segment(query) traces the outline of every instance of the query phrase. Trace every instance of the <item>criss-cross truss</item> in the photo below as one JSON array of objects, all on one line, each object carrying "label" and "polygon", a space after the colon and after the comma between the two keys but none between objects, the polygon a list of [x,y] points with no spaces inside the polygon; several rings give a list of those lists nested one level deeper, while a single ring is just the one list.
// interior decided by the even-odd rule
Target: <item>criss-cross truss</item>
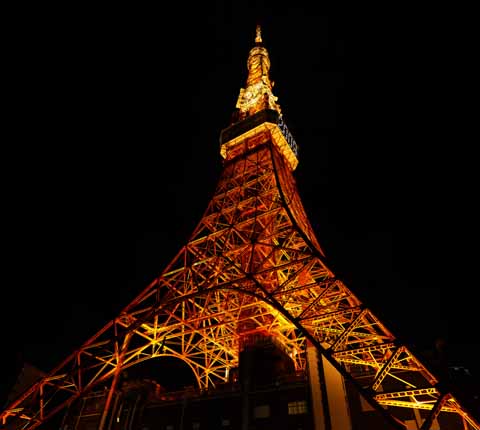
[{"label": "criss-cross truss", "polygon": [[325,265],[323,255],[303,209],[292,174],[267,132],[256,136],[256,146],[233,160],[227,161],[215,192],[204,215],[187,243],[158,278],[141,293],[120,315],[6,409],[1,416],[4,425],[13,420],[20,428],[33,429],[96,385],[115,377],[122,370],[154,357],[173,356],[181,359],[190,366],[200,388],[209,388],[228,379],[229,371],[237,366],[241,338],[256,332],[268,332],[288,351],[298,370],[305,367],[305,342],[310,340],[345,377],[354,382],[364,396],[394,418],[400,408],[413,408],[431,410],[431,421],[439,414],[458,414],[467,429],[480,428],[450,393],[442,393],[436,388],[437,380],[405,346],[400,344],[388,330]]}]

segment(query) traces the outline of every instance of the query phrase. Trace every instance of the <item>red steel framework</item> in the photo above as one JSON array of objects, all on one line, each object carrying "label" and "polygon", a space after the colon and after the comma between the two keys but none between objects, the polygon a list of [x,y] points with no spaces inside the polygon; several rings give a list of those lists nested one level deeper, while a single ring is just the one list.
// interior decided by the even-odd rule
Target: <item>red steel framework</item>
[{"label": "red steel framework", "polygon": [[349,381],[357,388],[360,394],[396,428],[405,429],[398,415],[403,408],[421,409],[430,411],[421,428],[427,430],[440,414],[456,414],[462,430],[480,430],[480,426],[450,393],[438,389],[438,380],[327,267],[324,256],[301,202],[293,174],[297,163],[295,143],[285,126],[268,77],[269,60],[257,27],[256,45],[249,54],[247,86],[241,90],[234,121],[221,135],[224,167],[215,192],[204,214],[187,243],[158,277],[112,321],[43,378],[28,389],[0,414],[0,427],[34,430],[98,384],[110,384],[100,429],[104,428],[120,372],[149,359],[170,356],[183,360],[191,369],[199,388],[206,389],[228,381],[230,371],[238,366],[239,351],[244,337],[256,333],[266,333],[274,337],[288,352],[298,370],[306,367],[305,343],[310,342]]}]

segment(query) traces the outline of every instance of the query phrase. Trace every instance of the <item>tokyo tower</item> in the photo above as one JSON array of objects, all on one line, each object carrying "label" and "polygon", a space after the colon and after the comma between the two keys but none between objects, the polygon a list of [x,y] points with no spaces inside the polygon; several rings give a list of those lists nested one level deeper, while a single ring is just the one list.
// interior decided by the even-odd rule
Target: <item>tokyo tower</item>
[{"label": "tokyo tower", "polygon": [[[112,320],[56,367],[27,389],[0,413],[0,429],[24,429],[47,428],[52,419],[64,414],[61,430],[97,429],[101,430],[162,428],[166,430],[216,428],[202,424],[201,410],[196,421],[190,421],[189,406],[203,398],[204,405],[225,397],[226,387],[238,413],[237,419],[219,421],[218,428],[234,429],[285,428],[325,430],[378,429],[463,430],[480,430],[480,425],[428,367],[380,321],[330,269],[301,202],[293,173],[299,163],[297,143],[287,127],[269,75],[270,59],[258,25],[254,45],[248,54],[246,87],[241,89],[231,122],[220,134],[220,153],[223,159],[223,168],[213,196],[190,238],[159,276]],[[244,374],[256,364],[250,351],[272,345],[287,365],[279,372],[280,376],[302,375],[308,387],[308,408],[301,402],[288,402],[289,419],[308,411],[308,419],[300,426],[266,424],[273,414],[254,401],[262,386],[256,379]],[[123,387],[125,371],[154,358],[160,364],[164,357],[180,359],[190,368],[195,384],[194,389],[179,403],[157,384],[143,397],[131,402]],[[156,404],[165,416],[179,404],[179,422],[154,427],[150,423],[160,422],[148,416]],[[100,399],[90,414],[87,400],[96,395]],[[275,394],[287,379],[275,376]]]}]

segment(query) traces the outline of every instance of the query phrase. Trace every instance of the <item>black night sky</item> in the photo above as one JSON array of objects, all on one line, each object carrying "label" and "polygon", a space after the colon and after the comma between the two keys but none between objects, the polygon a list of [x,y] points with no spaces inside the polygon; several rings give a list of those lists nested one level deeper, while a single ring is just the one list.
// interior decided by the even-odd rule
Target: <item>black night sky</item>
[{"label": "black night sky", "polygon": [[466,107],[470,86],[463,55],[459,55],[461,24],[454,13],[419,14],[404,10],[333,11],[325,7],[244,2],[212,2],[202,7],[180,3],[166,9],[131,6],[94,9],[26,8],[6,16],[15,24],[7,42],[9,79],[5,82],[12,95],[5,118],[9,131],[3,135],[2,332],[3,381],[9,383],[21,358],[48,371],[100,329],[161,272],[188,239],[212,195],[221,170],[219,133],[228,126],[239,92],[246,79],[246,61],[259,21],[272,64],[270,74],[285,120],[300,148],[297,182],[306,211],[327,256],[327,264],[395,335],[414,348],[431,350],[439,337],[447,342],[451,362],[466,366],[478,376],[478,283],[477,170],[473,147],[479,133],[468,134],[473,115]]}]

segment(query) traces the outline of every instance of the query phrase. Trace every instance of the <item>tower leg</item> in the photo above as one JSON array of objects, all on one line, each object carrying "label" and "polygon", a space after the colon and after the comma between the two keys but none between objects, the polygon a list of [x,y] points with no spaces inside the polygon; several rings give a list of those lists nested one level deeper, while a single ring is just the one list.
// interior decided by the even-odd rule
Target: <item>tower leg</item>
[{"label": "tower leg", "polygon": [[111,405],[114,394],[116,390],[122,369],[123,361],[127,349],[131,334],[127,334],[125,337],[121,348],[120,349],[117,342],[115,346],[117,357],[118,357],[116,367],[113,376],[109,392],[108,393],[104,408],[98,430],[106,430],[105,427],[107,420],[108,415],[111,409]]},{"label": "tower leg", "polygon": [[306,351],[307,355],[307,361],[308,375],[310,384],[312,404],[312,412],[314,424],[314,430],[327,430],[326,423],[325,424],[324,402],[322,392],[322,387],[320,379],[320,373],[317,350],[311,343],[307,341],[307,347]]},{"label": "tower leg", "polygon": [[105,425],[107,421],[107,418],[111,408],[110,406],[116,389],[119,376],[121,369],[119,366],[115,371],[113,379],[107,397],[99,426],[98,430],[106,430]]},{"label": "tower leg", "polygon": [[307,357],[309,377],[311,390],[314,425],[314,430],[351,430],[352,427],[347,398],[346,391],[342,375],[332,366],[328,360],[322,357],[320,362],[317,349],[309,341],[307,344]]},{"label": "tower leg", "polygon": [[352,427],[347,397],[343,376],[338,371],[326,358],[322,357],[323,367],[329,408],[331,420],[331,430],[351,430]]}]

